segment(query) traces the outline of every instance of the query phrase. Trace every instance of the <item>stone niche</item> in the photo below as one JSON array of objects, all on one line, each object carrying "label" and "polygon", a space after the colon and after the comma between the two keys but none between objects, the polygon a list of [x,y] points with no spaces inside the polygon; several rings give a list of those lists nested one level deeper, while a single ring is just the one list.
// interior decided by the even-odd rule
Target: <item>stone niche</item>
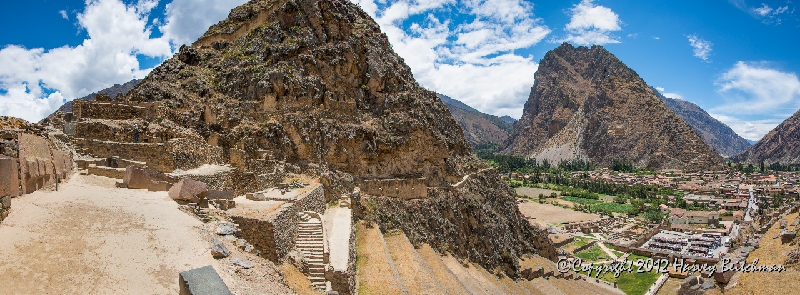
[{"label": "stone niche", "polygon": [[378,196],[383,196],[407,200],[410,199],[419,199],[428,197],[427,185],[425,183],[426,178],[411,178],[409,179],[390,179],[368,180],[363,180],[359,185],[362,193]]}]

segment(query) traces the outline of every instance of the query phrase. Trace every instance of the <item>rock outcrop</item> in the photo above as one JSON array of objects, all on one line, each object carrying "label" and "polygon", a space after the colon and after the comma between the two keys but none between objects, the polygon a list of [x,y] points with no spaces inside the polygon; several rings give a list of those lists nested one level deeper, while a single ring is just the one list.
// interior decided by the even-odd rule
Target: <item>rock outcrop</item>
[{"label": "rock outcrop", "polygon": [[610,166],[614,160],[630,160],[635,166],[653,169],[680,168],[695,170],[723,167],[723,159],[698,136],[695,131],[661,102],[651,88],[632,70],[601,46],[577,47],[564,43],[556,49],[549,51],[541,61],[535,76],[535,83],[529,98],[524,107],[523,117],[516,123],[509,143],[503,152],[556,162],[578,158],[587,159],[601,166]]},{"label": "rock outcrop", "polygon": [[679,116],[697,132],[705,142],[720,154],[726,157],[732,157],[737,155],[751,145],[748,141],[737,134],[727,125],[712,117],[704,110],[695,104],[686,100],[667,98],[653,88],[654,92],[665,105],[669,109]]},{"label": "rock outcrop", "polygon": [[512,131],[513,127],[513,121],[510,123],[506,120],[514,120],[509,117],[503,118],[483,113],[459,101],[444,95],[438,94],[439,97],[447,106],[451,114],[461,128],[465,138],[473,148],[483,144],[494,144],[501,145],[505,142]]},{"label": "rock outcrop", "polygon": [[[204,164],[231,164],[233,172],[203,180],[213,189],[252,192],[275,186],[287,173],[303,173],[322,178],[328,203],[366,182],[386,184],[370,194],[359,194],[359,204],[371,208],[362,215],[377,221],[382,229],[400,228],[410,236],[414,244],[427,243],[483,265],[488,269],[502,269],[514,274],[518,269],[517,259],[528,252],[555,259],[555,252],[543,229],[530,226],[516,208],[514,193],[495,172],[473,154],[460,128],[436,94],[419,86],[402,58],[393,52],[386,36],[364,11],[348,1],[328,0],[297,0],[293,1],[251,1],[232,10],[228,18],[213,26],[192,46],[183,46],[176,55],[156,68],[138,85],[125,96],[109,102],[83,102],[76,104],[77,132],[92,120],[93,128],[108,137],[122,142],[109,142],[101,138],[87,138],[98,132],[89,132],[81,142],[82,151],[93,154],[131,151],[130,155],[119,157],[149,163],[160,163],[158,170],[187,169]],[[412,181],[411,190],[425,190],[424,194],[414,191],[408,196],[387,193]],[[130,136],[132,122],[141,122],[140,140],[137,144]],[[177,139],[193,143],[184,147],[173,144]],[[152,128],[163,131],[164,136],[150,136]],[[196,156],[189,153],[198,149],[209,150]],[[425,219],[409,218],[425,213]]]},{"label": "rock outcrop", "polygon": [[755,164],[766,163],[767,165],[775,163],[786,164],[800,164],[800,111],[798,111],[764,136],[763,138],[740,154],[734,157],[734,161],[744,163]]}]

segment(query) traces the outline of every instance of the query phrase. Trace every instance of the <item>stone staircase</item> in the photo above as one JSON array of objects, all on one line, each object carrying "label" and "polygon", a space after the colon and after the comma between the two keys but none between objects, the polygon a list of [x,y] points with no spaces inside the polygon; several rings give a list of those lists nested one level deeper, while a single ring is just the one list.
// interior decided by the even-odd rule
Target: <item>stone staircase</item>
[{"label": "stone staircase", "polygon": [[326,289],[324,253],[324,239],[322,225],[322,221],[303,212],[299,212],[298,215],[299,220],[298,225],[298,233],[295,241],[297,250],[302,252],[308,264],[308,276],[314,288],[321,291]]},{"label": "stone staircase", "polygon": [[359,261],[363,261],[357,270],[357,279],[359,283],[359,292],[381,294],[385,293],[400,294],[534,294],[561,294],[565,295],[580,294],[624,294],[618,289],[584,280],[573,275],[563,276],[557,272],[550,273],[557,268],[555,263],[544,258],[538,257],[530,258],[520,263],[525,267],[542,267],[545,271],[546,277],[538,277],[532,280],[520,279],[515,281],[505,276],[497,276],[478,265],[458,260],[449,254],[442,256],[425,244],[414,248],[402,232],[381,233],[375,228],[370,228],[362,223],[357,225],[356,238],[357,243],[356,248]]}]

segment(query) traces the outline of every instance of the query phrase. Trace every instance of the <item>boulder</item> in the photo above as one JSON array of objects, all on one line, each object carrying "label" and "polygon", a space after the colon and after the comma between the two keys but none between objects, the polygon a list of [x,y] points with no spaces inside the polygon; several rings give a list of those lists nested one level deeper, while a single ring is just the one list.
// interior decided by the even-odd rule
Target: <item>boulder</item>
[{"label": "boulder", "polygon": [[234,265],[237,265],[245,269],[249,269],[253,267],[253,266],[248,260],[244,259],[236,258],[232,258],[231,261]]},{"label": "boulder", "polygon": [[220,240],[216,238],[213,238],[212,243],[212,249],[211,253],[214,258],[218,259],[228,257],[230,254],[230,252]]},{"label": "boulder", "polygon": [[187,178],[180,181],[174,185],[169,189],[169,195],[173,200],[182,201],[186,201],[194,203],[200,203],[208,189],[205,183]]},{"label": "boulder", "polygon": [[142,168],[135,166],[128,166],[125,171],[123,182],[126,184],[128,188],[135,189],[149,189],[151,182],[166,181],[166,177],[161,172],[146,168]]},{"label": "boulder", "polygon": [[232,294],[231,292],[219,275],[210,264],[201,268],[181,272],[179,276],[179,283],[180,287],[179,292],[180,295],[197,295],[204,294],[213,295],[223,295]]}]

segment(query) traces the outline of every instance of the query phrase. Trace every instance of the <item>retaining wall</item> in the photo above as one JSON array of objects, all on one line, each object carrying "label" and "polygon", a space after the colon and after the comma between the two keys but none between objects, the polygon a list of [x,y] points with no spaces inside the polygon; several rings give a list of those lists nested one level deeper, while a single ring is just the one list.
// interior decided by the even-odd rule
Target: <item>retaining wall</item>
[{"label": "retaining wall", "polygon": [[260,256],[277,264],[280,264],[284,262],[288,253],[295,247],[295,238],[297,235],[297,206],[293,203],[286,203],[276,210],[269,213],[264,216],[260,216],[257,212],[250,212],[246,209],[241,209],[237,208],[229,210],[228,214],[239,227],[240,231],[239,238],[244,238],[258,250]]}]

